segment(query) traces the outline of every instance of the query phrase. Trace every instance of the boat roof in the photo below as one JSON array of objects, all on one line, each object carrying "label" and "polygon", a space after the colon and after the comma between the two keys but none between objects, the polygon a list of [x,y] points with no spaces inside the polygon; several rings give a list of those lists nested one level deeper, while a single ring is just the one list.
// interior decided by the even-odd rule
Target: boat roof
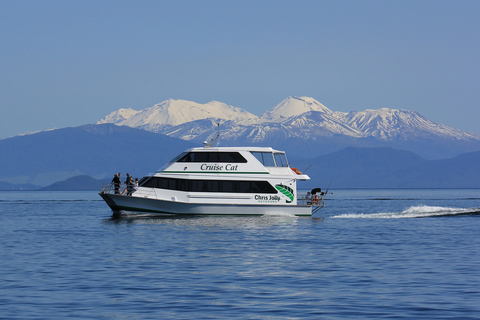
[{"label": "boat roof", "polygon": [[234,151],[265,152],[277,152],[284,153],[284,151],[276,150],[270,147],[194,147],[196,148],[191,148],[186,150],[186,152],[196,151],[205,152],[212,151],[217,152],[228,151],[232,152]]}]

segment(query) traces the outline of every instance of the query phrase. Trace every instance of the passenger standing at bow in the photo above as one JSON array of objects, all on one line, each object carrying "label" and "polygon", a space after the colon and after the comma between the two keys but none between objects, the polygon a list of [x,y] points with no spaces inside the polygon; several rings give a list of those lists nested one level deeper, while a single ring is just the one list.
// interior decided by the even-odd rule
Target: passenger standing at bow
[{"label": "passenger standing at bow", "polygon": [[127,196],[131,196],[133,194],[134,186],[134,181],[132,176],[131,178],[130,176],[129,181],[127,184]]},{"label": "passenger standing at bow", "polygon": [[117,173],[119,174],[115,174],[113,179],[111,183],[114,185],[114,192],[115,194],[119,194],[120,192],[121,178],[120,180],[121,173]]},{"label": "passenger standing at bow", "polygon": [[130,188],[129,187],[131,183],[131,178],[128,172],[127,175],[125,182],[126,186],[123,192],[122,193],[123,196],[127,191],[127,195],[129,195],[128,193]]}]

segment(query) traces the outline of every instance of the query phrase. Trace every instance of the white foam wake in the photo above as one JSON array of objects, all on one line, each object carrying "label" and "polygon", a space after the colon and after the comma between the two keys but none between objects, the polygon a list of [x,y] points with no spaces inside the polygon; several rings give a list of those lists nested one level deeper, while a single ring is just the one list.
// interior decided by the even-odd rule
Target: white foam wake
[{"label": "white foam wake", "polygon": [[374,213],[372,214],[344,214],[333,216],[331,218],[418,218],[425,217],[444,216],[467,215],[480,215],[480,208],[456,208],[433,206],[429,206],[424,205],[420,206],[413,206],[403,211],[399,212]]}]

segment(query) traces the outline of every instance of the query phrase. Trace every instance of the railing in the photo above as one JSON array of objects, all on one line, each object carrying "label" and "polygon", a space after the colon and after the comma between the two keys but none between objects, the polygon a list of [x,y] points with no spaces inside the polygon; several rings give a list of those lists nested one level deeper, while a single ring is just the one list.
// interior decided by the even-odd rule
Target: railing
[{"label": "railing", "polygon": [[[121,184],[118,189],[117,195],[130,195],[133,193],[138,192],[138,187],[132,186],[131,193],[129,194],[128,188],[125,184]],[[115,184],[113,183],[107,183],[102,185],[100,192],[102,194],[115,194]],[[152,188],[151,191],[145,192],[142,193],[142,196],[146,197],[150,197],[152,193],[155,195],[155,198],[159,198],[157,196],[154,188]]]},{"label": "railing", "polygon": [[324,207],[325,206],[324,202],[323,195],[322,193],[318,194],[313,194],[315,195],[307,194],[303,194],[298,196],[297,200],[297,204],[302,205],[309,205],[313,207],[313,211],[315,212]]},{"label": "railing", "polygon": [[100,193],[105,194],[110,194],[114,192],[114,185],[111,183],[106,183],[108,184],[103,184],[101,188]]},{"label": "railing", "polygon": [[[113,183],[106,183],[108,184],[103,184],[101,188],[100,193],[105,194],[114,194],[115,192],[115,184]],[[122,194],[127,187],[125,184],[123,184],[118,187],[118,193],[121,194]],[[132,192],[135,192],[136,190],[135,186],[132,186]]]}]

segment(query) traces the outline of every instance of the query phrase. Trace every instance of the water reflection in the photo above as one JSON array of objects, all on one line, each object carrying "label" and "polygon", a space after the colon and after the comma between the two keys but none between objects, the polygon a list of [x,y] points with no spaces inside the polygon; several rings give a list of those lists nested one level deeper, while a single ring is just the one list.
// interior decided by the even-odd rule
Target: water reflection
[{"label": "water reflection", "polygon": [[168,225],[175,226],[204,227],[241,228],[256,228],[286,225],[296,225],[299,219],[312,219],[309,217],[299,217],[292,215],[274,215],[252,216],[226,216],[214,215],[210,216],[202,215],[177,215],[165,214],[127,213],[122,211],[119,215],[118,211],[109,218],[104,219],[104,223],[109,224],[121,225],[125,224],[150,225]]}]

